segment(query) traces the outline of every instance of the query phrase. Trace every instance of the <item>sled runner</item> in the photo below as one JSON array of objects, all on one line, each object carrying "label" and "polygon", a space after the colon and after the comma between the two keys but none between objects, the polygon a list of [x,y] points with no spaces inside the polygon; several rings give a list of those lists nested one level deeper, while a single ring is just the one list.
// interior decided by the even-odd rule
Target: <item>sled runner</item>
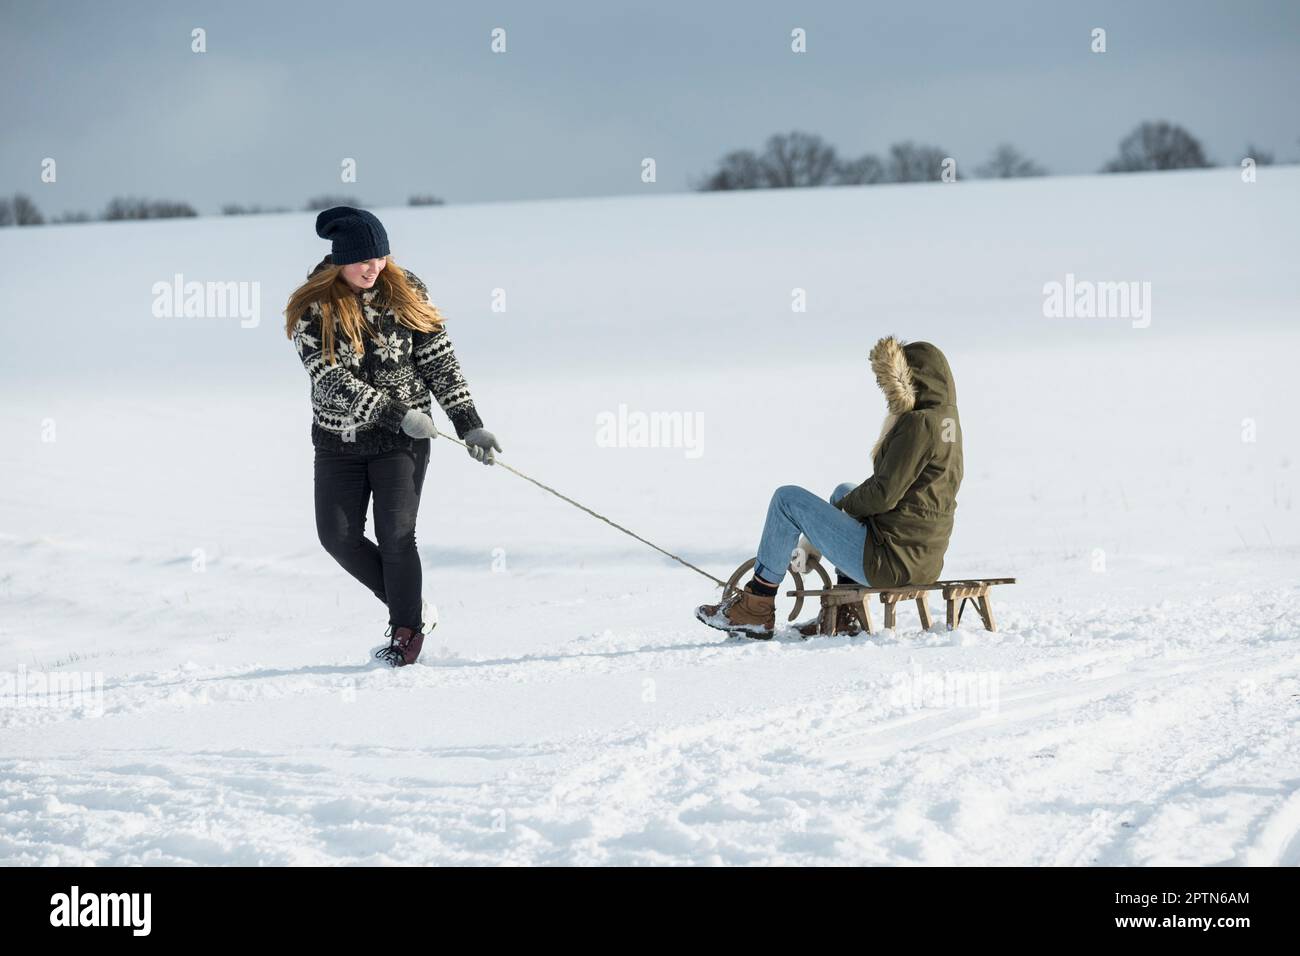
[{"label": "sled runner", "polygon": [[[788,621],[794,621],[803,607],[804,595],[820,595],[826,591],[804,591],[803,574],[790,567],[788,571],[795,579],[796,591],[787,592],[796,598],[796,602],[788,617]],[[740,589],[738,585],[741,578],[755,566],[757,558],[751,558],[738,567],[729,579],[723,590],[724,601]],[[834,589],[829,576],[818,560],[811,560],[809,564],[810,569],[818,574],[825,589]]]}]

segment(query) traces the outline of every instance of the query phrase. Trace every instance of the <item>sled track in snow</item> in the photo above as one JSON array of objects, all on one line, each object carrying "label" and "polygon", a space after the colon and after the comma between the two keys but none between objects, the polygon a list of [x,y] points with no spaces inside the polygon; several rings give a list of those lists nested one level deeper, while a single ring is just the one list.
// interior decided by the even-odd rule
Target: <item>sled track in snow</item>
[{"label": "sled track in snow", "polygon": [[[1238,636],[1229,646],[1240,647],[1240,636],[1228,613],[1189,607],[1159,612],[1105,611],[1083,615],[1041,614],[1018,607],[1004,611],[1004,632],[992,636],[966,625],[954,632],[900,628],[896,634],[799,640],[788,627],[776,641],[762,642],[715,638],[701,626],[689,626],[678,633],[678,642],[646,644],[624,637],[582,638],[539,652],[501,659],[467,658],[439,643],[437,629],[428,637],[419,666],[393,670],[362,658],[296,667],[278,667],[253,664],[243,667],[187,665],[104,678],[103,716],[172,711],[298,696],[327,699],[393,691],[435,691],[441,688],[509,683],[535,684],[603,675],[633,674],[685,668],[760,666],[786,657],[795,668],[804,655],[829,656],[891,674],[905,672],[917,662],[929,670],[976,667],[1004,672],[1008,680],[1057,671],[1081,673],[1090,660],[1098,667],[1117,667],[1155,656],[1212,654],[1232,633]],[[1251,598],[1268,622],[1263,638],[1252,638],[1245,646],[1267,646],[1275,636],[1300,633],[1300,613],[1285,593],[1270,591]],[[0,707],[0,730],[16,730],[86,717],[76,710]],[[1145,617],[1172,637],[1155,640],[1134,637],[1133,621]],[[64,668],[74,670],[87,666],[74,662]],[[971,650],[978,650],[982,660],[973,661]],[[1240,606],[1240,597],[1223,603]]]},{"label": "sled track in snow", "polygon": [[[265,658],[256,608],[224,606],[211,577],[182,592],[142,581],[110,615],[55,586],[66,571],[61,558],[7,578],[11,602],[24,616],[95,621],[97,639],[71,655],[30,644],[49,673],[105,667],[103,713],[0,706],[6,756],[0,759],[0,863],[717,863],[1300,864],[1300,754],[1294,729],[1300,716],[1300,614],[1294,588],[1263,588],[1197,603],[1077,609],[1035,601],[1030,592],[1001,610],[998,635],[974,627],[924,633],[907,617],[893,636],[730,643],[691,621],[680,623],[658,581],[633,595],[611,578],[547,607],[590,622],[631,617],[641,624],[530,643],[526,653],[473,656],[472,635],[448,650],[443,642],[475,631],[471,609],[452,610],[457,627],[433,632],[420,666],[393,671],[340,651],[344,624],[324,636],[301,623],[323,618],[318,598],[285,608],[272,629],[283,664]],[[893,692],[919,668],[924,675],[997,675],[997,707],[914,707]],[[454,702],[496,717],[487,730],[458,730],[456,745],[406,744],[386,731],[416,713],[436,723]],[[609,702],[636,695],[650,677],[692,705],[622,721]],[[527,727],[558,709],[577,713],[561,732]],[[347,742],[330,742],[329,722],[362,724]],[[506,620],[521,613],[536,591],[503,608]],[[273,721],[283,717],[297,736],[279,741]],[[85,573],[112,577],[92,554]],[[212,640],[231,641],[205,664]],[[741,688],[715,703],[712,687]]]},{"label": "sled track in snow", "polygon": [[[1084,654],[1049,677],[1008,682],[994,714],[971,708],[916,710],[889,700],[887,680],[869,680],[777,708],[703,719],[660,730],[601,734],[516,747],[440,748],[363,747],[155,754],[123,748],[74,759],[4,760],[0,765],[0,816],[8,822],[0,847],[3,862],[189,863],[486,862],[545,863],[761,862],[1138,864],[1168,862],[1169,828],[1195,833],[1186,863],[1294,862],[1297,796],[1251,783],[1282,761],[1300,778],[1300,753],[1292,730],[1300,698],[1300,674],[1293,654],[1281,646],[1187,660]],[[429,765],[434,775],[378,780],[349,768],[357,761],[398,755]],[[509,769],[476,785],[449,784],[435,776],[440,760],[501,764]],[[1243,827],[1253,834],[1248,850],[1234,854],[1230,836]]]},{"label": "sled track in snow", "polygon": [[419,666],[394,670],[368,661],[281,668],[258,666],[243,668],[189,666],[106,678],[103,684],[102,713],[70,708],[0,707],[0,730],[28,729],[62,722],[159,712],[167,713],[296,697],[320,698],[322,703],[396,691],[436,693],[439,689],[499,684],[539,684],[621,674],[634,675],[684,669],[760,666],[779,663],[777,655],[824,654],[844,659],[845,663],[862,664],[862,654],[874,655],[865,662],[882,674],[882,688],[919,665],[927,672],[968,671],[973,667],[1002,674],[1002,681],[1022,680],[1021,668],[1034,677],[1058,672],[1086,674],[1097,668],[1118,668],[1165,653],[1160,642],[1114,642],[1111,647],[1057,648],[1055,653],[1014,646],[979,647],[980,660],[973,660],[968,647],[950,647],[945,636],[918,633],[907,639],[832,638],[801,642],[738,645],[729,642],[641,647],[617,650],[535,655],[503,660],[440,659],[427,651]]}]

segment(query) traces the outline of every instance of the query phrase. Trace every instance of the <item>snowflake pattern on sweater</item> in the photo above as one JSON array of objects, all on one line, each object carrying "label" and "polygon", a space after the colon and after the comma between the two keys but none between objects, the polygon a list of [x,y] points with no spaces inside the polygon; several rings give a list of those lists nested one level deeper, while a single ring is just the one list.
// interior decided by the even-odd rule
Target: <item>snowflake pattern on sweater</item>
[{"label": "snowflake pattern on sweater", "polygon": [[[385,307],[378,287],[358,294],[369,329],[363,331],[365,346],[358,355],[335,321],[335,363],[327,364],[322,349],[322,313],[316,302],[296,324],[291,339],[310,378],[313,415],[311,435],[315,448],[366,455],[414,446],[415,440],[401,431],[401,420],[412,407],[431,415],[434,399],[449,417],[459,437],[482,425],[450,340],[443,326],[429,333],[413,330],[397,321],[396,315]],[[426,284],[408,270],[405,276],[427,302]]]}]

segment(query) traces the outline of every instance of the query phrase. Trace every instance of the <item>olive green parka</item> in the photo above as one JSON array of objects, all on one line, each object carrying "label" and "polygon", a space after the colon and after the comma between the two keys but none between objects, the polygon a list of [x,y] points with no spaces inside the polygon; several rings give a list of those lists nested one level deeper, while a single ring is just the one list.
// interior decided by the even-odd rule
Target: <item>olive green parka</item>
[{"label": "olive green parka", "polygon": [[963,475],[962,439],[953,378],[946,358],[937,347],[925,341],[907,344],[891,336],[881,339],[870,353],[871,365],[889,408],[879,439],[872,450],[873,474],[837,503],[840,509],[868,526],[863,565],[870,586],[883,587],[931,583],[938,580],[952,530],[957,494]]}]

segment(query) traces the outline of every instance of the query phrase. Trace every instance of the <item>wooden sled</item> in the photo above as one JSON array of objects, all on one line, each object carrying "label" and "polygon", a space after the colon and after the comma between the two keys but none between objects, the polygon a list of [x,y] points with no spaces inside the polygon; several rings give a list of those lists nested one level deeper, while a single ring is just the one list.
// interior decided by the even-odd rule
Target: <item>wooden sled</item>
[{"label": "wooden sled", "polygon": [[[926,585],[912,585],[896,587],[868,587],[856,585],[832,585],[829,575],[819,561],[812,561],[809,568],[819,576],[824,586],[820,589],[805,589],[802,574],[789,569],[795,580],[796,588],[785,593],[797,599],[787,619],[793,623],[802,609],[806,598],[819,598],[818,634],[829,636],[836,634],[837,607],[846,604],[852,604],[868,634],[876,633],[870,606],[871,597],[878,594],[884,607],[884,629],[895,630],[897,606],[902,601],[915,601],[922,626],[927,631],[933,625],[928,603],[928,592],[940,591],[945,602],[947,630],[958,627],[967,601],[974,606],[986,630],[996,632],[996,624],[989,598],[989,591],[992,587],[1017,583],[1015,578],[960,579],[939,581]],[[724,593],[724,599],[737,590],[740,578],[754,567],[755,559],[751,558],[737,568],[728,581]]]},{"label": "wooden sled", "polygon": [[837,585],[818,590],[809,590],[799,587],[786,593],[795,597],[799,608],[805,598],[817,597],[821,603],[818,632],[822,635],[835,635],[836,609],[841,605],[850,604],[860,617],[868,634],[875,634],[875,628],[870,609],[871,595],[878,595],[884,607],[884,629],[896,629],[896,613],[899,602],[915,600],[922,627],[928,631],[933,624],[928,605],[928,591],[940,591],[945,602],[947,630],[952,630],[959,625],[963,611],[968,601],[974,606],[986,630],[997,631],[989,596],[990,589],[995,586],[1015,584],[1016,578],[992,578],[938,581],[928,585],[912,585],[896,587],[867,587],[855,585]]}]

